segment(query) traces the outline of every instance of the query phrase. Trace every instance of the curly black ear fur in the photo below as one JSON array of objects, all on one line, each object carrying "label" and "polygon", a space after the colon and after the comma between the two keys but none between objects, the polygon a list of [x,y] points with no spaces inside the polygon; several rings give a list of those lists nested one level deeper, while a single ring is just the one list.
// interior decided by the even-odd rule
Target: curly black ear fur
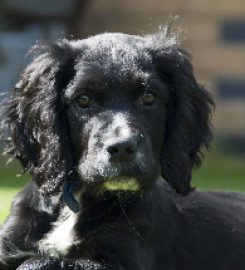
[{"label": "curly black ear fur", "polygon": [[56,191],[60,188],[73,166],[69,143],[67,139],[69,137],[64,114],[65,107],[62,103],[61,96],[62,91],[74,75],[74,62],[76,58],[76,51],[69,46],[68,41],[64,40],[52,45],[42,46],[36,46],[35,50],[38,54],[32,63],[27,67],[22,75],[20,80],[16,85],[9,98],[3,103],[4,118],[4,126],[9,128],[10,134],[10,139],[6,146],[7,151],[20,161],[24,169],[29,171],[33,175],[34,179],[44,192],[52,193]]},{"label": "curly black ear fur", "polygon": [[202,154],[201,150],[202,146],[208,148],[212,139],[212,133],[210,127],[211,110],[214,104],[211,97],[206,90],[202,86],[198,84],[193,74],[193,69],[188,56],[183,50],[179,49],[176,45],[169,42],[171,46],[159,47],[153,51],[153,61],[156,67],[158,75],[163,81],[168,83],[171,89],[170,94],[170,102],[168,106],[167,124],[163,151],[162,152],[162,175],[171,185],[178,192],[184,194],[188,194],[192,189],[190,184],[192,171],[193,167],[201,165]]}]

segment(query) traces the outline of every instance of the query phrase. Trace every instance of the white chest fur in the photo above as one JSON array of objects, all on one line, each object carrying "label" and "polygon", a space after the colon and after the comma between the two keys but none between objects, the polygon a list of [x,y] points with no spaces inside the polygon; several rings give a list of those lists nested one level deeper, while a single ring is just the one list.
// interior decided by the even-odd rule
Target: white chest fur
[{"label": "white chest fur", "polygon": [[78,214],[74,213],[66,206],[65,206],[59,217],[57,221],[53,223],[53,227],[49,233],[45,235],[45,236],[39,243],[39,252],[44,255],[52,256],[57,257],[63,255],[67,255],[71,247],[78,244],[79,242],[75,232],[74,227],[76,223],[78,218]]}]

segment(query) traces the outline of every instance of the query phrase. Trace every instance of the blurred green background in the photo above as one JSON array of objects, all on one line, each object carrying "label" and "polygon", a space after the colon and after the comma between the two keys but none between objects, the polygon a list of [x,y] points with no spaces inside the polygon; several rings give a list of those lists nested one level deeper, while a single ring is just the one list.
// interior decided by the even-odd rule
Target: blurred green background
[{"label": "blurred green background", "polygon": [[[242,154],[238,154],[231,151],[227,152],[222,143],[217,139],[214,144],[211,152],[205,154],[205,157],[201,168],[193,170],[193,186],[200,190],[226,190],[245,191],[245,156]],[[0,175],[0,224],[2,223],[8,214],[11,202],[14,196],[28,181],[31,177],[27,174],[20,176],[21,168],[15,160],[7,165],[5,164],[8,158],[1,156],[0,161],[1,174]]]}]

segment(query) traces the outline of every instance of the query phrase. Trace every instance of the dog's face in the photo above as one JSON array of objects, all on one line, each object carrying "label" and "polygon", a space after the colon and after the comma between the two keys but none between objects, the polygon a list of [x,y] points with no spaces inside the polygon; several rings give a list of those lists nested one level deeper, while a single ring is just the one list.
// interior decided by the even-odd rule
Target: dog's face
[{"label": "dog's face", "polygon": [[[68,122],[79,175],[85,185],[90,187],[103,186],[103,182],[116,182],[110,186],[113,190],[120,189],[128,189],[121,182],[134,181],[139,184],[139,189],[148,188],[161,173],[161,155],[165,128],[166,110],[170,89],[166,82],[160,80],[148,55],[137,47],[133,49],[124,41],[118,40],[108,47],[108,40],[102,41],[97,45],[93,39],[87,42],[87,47],[91,41],[95,49],[89,47],[76,62],[76,75],[68,85],[64,92],[65,99],[68,105]],[[133,185],[133,189],[138,188]]]},{"label": "dog's face", "polygon": [[178,192],[187,193],[191,190],[190,186],[191,172],[194,165],[200,163],[200,149],[203,145],[208,146],[211,136],[209,124],[211,99],[205,90],[196,82],[191,65],[185,53],[177,47],[174,36],[167,36],[167,32],[143,37],[118,34],[104,34],[78,41],[63,41],[41,49],[40,55],[28,66],[5,106],[6,123],[11,130],[10,152],[21,161],[23,167],[32,173],[40,188],[50,193],[60,189],[66,180],[71,182],[78,178],[88,190],[97,191],[99,188],[112,191],[118,190],[137,191],[149,188],[159,175],[163,176]]}]

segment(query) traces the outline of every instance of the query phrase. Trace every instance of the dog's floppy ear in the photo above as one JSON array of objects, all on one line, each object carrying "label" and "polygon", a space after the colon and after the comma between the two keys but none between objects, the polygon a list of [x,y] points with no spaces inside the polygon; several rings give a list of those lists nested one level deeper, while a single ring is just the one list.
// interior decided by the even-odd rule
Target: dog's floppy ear
[{"label": "dog's floppy ear", "polygon": [[74,62],[76,58],[76,54],[75,50],[71,48],[68,41],[64,40],[52,45],[42,46],[37,46],[38,54],[30,65],[26,68],[19,81],[4,104],[4,115],[5,113],[4,125],[8,127],[10,132],[10,138],[7,144],[8,152],[16,157],[21,163],[24,169],[28,171],[33,175],[34,179],[43,191],[51,193],[60,188],[72,165],[72,158],[68,150],[68,137],[64,110],[66,110],[61,100],[61,92],[74,75]]},{"label": "dog's floppy ear", "polygon": [[210,96],[203,86],[198,84],[193,74],[193,69],[188,56],[185,52],[177,47],[173,36],[169,38],[161,39],[154,43],[154,47],[151,52],[158,76],[170,86],[170,101],[167,110],[167,118],[165,139],[162,154],[162,174],[165,180],[168,181],[175,190],[183,194],[188,194],[192,189],[190,183],[192,171],[193,167],[201,165],[202,154],[201,149],[203,146],[208,148],[212,137],[212,133],[210,127],[211,110],[214,104]]}]

